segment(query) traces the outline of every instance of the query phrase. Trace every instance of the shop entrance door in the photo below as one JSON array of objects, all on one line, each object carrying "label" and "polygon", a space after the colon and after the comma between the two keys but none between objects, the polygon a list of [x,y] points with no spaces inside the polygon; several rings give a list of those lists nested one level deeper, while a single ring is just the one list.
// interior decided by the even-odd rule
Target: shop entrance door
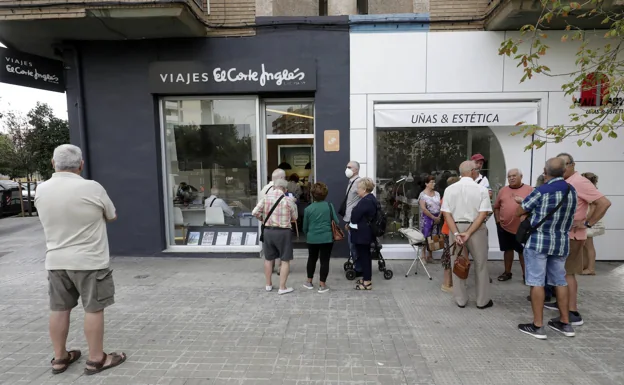
[{"label": "shop entrance door", "polygon": [[264,136],[263,145],[264,166],[262,170],[264,178],[263,182],[268,183],[274,170],[281,167],[285,172],[289,187],[289,191],[295,195],[299,216],[298,220],[292,223],[295,248],[306,248],[305,235],[302,230],[304,209],[311,203],[310,187],[314,180],[315,161],[314,140],[314,99],[268,99],[263,101],[262,106],[264,113],[263,132]]}]

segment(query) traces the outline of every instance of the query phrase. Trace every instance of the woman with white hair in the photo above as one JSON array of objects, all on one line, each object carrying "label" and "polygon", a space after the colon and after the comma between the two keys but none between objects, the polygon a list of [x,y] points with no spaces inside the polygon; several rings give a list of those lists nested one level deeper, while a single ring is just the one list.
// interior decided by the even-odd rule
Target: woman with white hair
[{"label": "woman with white hair", "polygon": [[357,183],[357,195],[361,198],[352,211],[349,226],[349,230],[351,234],[351,242],[355,247],[357,256],[360,261],[362,268],[363,278],[356,282],[355,290],[372,290],[371,276],[372,276],[371,246],[376,240],[371,224],[376,218],[379,207],[379,203],[372,193],[375,187],[374,181],[370,178],[366,177],[360,179]]}]

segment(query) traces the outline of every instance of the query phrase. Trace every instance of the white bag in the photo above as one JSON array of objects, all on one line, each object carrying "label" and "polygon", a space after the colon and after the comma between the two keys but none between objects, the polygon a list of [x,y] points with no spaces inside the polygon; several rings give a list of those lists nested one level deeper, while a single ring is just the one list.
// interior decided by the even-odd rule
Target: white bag
[{"label": "white bag", "polygon": [[600,236],[604,234],[605,232],[605,227],[602,221],[603,220],[601,220],[596,223],[590,228],[587,229],[587,238],[591,237],[591,238]]}]

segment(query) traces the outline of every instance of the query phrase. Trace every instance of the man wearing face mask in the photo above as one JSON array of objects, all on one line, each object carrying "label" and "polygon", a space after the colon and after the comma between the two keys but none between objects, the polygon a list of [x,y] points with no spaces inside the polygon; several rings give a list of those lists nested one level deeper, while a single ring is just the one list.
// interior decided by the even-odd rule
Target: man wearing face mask
[{"label": "man wearing face mask", "polygon": [[360,164],[356,161],[350,161],[347,165],[345,172],[345,175],[349,180],[347,187],[345,196],[338,212],[343,218],[343,219],[347,224],[345,227],[347,232],[351,258],[355,261],[355,270],[358,277],[362,275],[362,270],[360,262],[358,260],[354,245],[351,242],[351,234],[349,231],[349,223],[351,219],[351,214],[353,209],[361,199],[357,193],[357,187],[356,183],[360,176],[359,177]]}]

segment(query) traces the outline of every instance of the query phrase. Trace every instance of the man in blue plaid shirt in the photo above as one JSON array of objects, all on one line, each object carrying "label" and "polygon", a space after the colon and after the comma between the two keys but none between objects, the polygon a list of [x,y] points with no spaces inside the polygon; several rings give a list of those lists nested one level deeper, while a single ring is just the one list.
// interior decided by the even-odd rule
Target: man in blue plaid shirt
[{"label": "man in blue plaid shirt", "polygon": [[[543,324],[543,309],[545,297],[544,284],[555,287],[559,305],[560,318],[550,320],[547,325],[552,329],[572,338],[576,334],[569,323],[568,298],[568,291],[566,277],[565,262],[569,252],[569,238],[568,233],[572,227],[574,215],[577,205],[577,191],[563,179],[566,165],[564,160],[560,158],[552,158],[547,161],[544,169],[545,183],[536,189],[522,201],[522,197],[516,197],[516,201],[520,204],[518,211],[519,216],[529,214],[531,219],[531,225],[534,230],[525,246],[524,252],[526,275],[526,284],[531,287],[531,299],[534,318],[533,323],[517,325],[520,331],[540,339],[547,339]],[[542,224],[537,226],[545,218]]]}]

